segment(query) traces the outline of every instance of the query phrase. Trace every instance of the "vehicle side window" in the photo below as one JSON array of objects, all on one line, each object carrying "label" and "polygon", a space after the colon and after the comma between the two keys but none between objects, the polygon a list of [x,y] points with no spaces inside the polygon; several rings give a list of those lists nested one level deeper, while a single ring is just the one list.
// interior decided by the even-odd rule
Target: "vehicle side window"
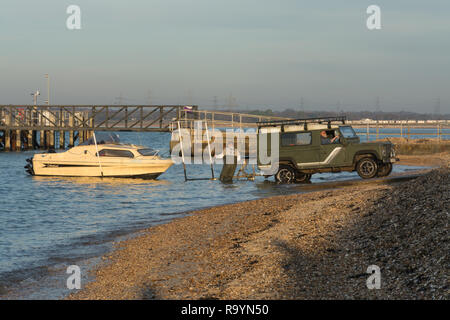
[{"label": "vehicle side window", "polygon": [[311,144],[312,139],[311,138],[311,132],[303,132],[301,133],[282,133],[281,138],[281,142],[282,146],[294,146],[307,145]]},{"label": "vehicle side window", "polygon": [[353,128],[349,126],[342,126],[341,125],[340,130],[344,138],[356,138],[357,136]]},{"label": "vehicle side window", "polygon": [[99,151],[99,156],[104,157],[119,157],[134,158],[134,157],[133,153],[127,150],[106,149],[105,149],[101,149],[103,150]]}]

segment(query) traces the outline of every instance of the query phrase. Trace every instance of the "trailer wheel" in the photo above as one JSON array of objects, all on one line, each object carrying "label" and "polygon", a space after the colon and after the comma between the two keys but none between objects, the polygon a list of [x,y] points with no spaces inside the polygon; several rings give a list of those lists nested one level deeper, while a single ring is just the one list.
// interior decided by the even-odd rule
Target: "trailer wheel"
[{"label": "trailer wheel", "polygon": [[378,167],[377,163],[373,158],[369,157],[365,157],[358,161],[356,168],[357,172],[361,178],[365,179],[369,179],[374,177],[376,176],[378,171]]},{"label": "trailer wheel", "polygon": [[288,165],[280,165],[278,171],[275,176],[275,180],[279,183],[291,183],[295,181],[295,169]]},{"label": "trailer wheel", "polygon": [[312,174],[301,172],[297,171],[299,172],[296,173],[295,182],[300,183],[308,183],[310,181]]}]

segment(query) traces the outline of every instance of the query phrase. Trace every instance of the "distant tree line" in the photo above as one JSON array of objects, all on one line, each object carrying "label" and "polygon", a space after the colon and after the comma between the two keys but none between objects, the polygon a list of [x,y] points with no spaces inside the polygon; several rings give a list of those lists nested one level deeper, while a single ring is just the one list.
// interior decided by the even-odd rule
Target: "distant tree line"
[{"label": "distant tree line", "polygon": [[240,112],[250,114],[258,115],[282,117],[298,119],[300,118],[321,117],[331,117],[344,115],[349,120],[371,119],[374,120],[433,120],[450,119],[450,114],[419,113],[402,111],[398,112],[386,112],[378,111],[380,112],[364,111],[344,111],[338,112],[334,111],[302,111],[291,109],[286,109],[282,111],[267,109],[265,110],[239,110],[241,111],[233,110],[233,112]]}]

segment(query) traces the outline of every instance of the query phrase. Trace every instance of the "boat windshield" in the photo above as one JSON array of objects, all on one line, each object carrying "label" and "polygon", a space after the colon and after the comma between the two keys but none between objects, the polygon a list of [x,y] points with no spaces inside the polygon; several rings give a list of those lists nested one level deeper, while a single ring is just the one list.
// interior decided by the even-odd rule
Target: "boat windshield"
[{"label": "boat windshield", "polygon": [[[102,132],[98,133],[95,133],[95,137],[97,142],[97,144],[119,144],[120,142],[119,136],[117,134],[108,132]],[[80,145],[95,145],[94,136],[93,136],[82,143]]]},{"label": "boat windshield", "polygon": [[159,151],[157,150],[155,150],[150,148],[147,148],[143,149],[138,149],[138,152],[143,156],[153,156],[157,155]]}]

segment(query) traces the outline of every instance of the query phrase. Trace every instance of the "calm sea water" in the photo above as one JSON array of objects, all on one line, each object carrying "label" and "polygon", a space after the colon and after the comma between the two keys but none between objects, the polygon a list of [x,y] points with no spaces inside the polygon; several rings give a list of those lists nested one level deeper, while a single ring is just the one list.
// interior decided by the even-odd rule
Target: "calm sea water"
[{"label": "calm sea water", "polygon": [[[89,267],[98,262],[98,257],[110,250],[112,241],[126,237],[138,230],[182,216],[187,211],[212,206],[300,191],[288,185],[277,185],[260,177],[254,182],[238,181],[232,184],[223,184],[218,181],[194,181],[184,182],[183,166],[175,164],[157,180],[41,177],[32,177],[26,174],[24,169],[25,159],[31,157],[34,152],[10,153],[2,152],[0,156],[0,299],[16,298],[23,299],[51,299],[60,298],[69,293],[66,287],[66,267],[72,264],[80,265],[85,279]],[[170,137],[169,133],[119,133],[122,141],[147,145],[167,153]],[[357,177],[356,173],[318,174],[313,176],[312,182],[353,179]],[[209,165],[188,165],[188,177],[210,177],[211,173]],[[417,168],[402,166],[395,166],[394,171],[398,172]],[[214,170],[219,177],[221,167],[219,164]]]},{"label": "calm sea water", "polygon": [[[433,139],[438,138],[436,128],[411,128],[411,134],[408,136],[406,127],[402,129],[403,138],[418,139],[424,139],[422,138]],[[379,140],[387,137],[394,137],[399,138],[401,137],[399,128],[380,128],[379,133]],[[355,130],[358,134],[362,142],[367,140],[367,135],[366,137],[367,129],[365,128],[355,128]],[[446,140],[450,139],[450,128],[441,128],[439,132],[443,135],[439,139]],[[368,139],[372,140],[376,139],[376,127],[369,127],[370,138]]]}]

